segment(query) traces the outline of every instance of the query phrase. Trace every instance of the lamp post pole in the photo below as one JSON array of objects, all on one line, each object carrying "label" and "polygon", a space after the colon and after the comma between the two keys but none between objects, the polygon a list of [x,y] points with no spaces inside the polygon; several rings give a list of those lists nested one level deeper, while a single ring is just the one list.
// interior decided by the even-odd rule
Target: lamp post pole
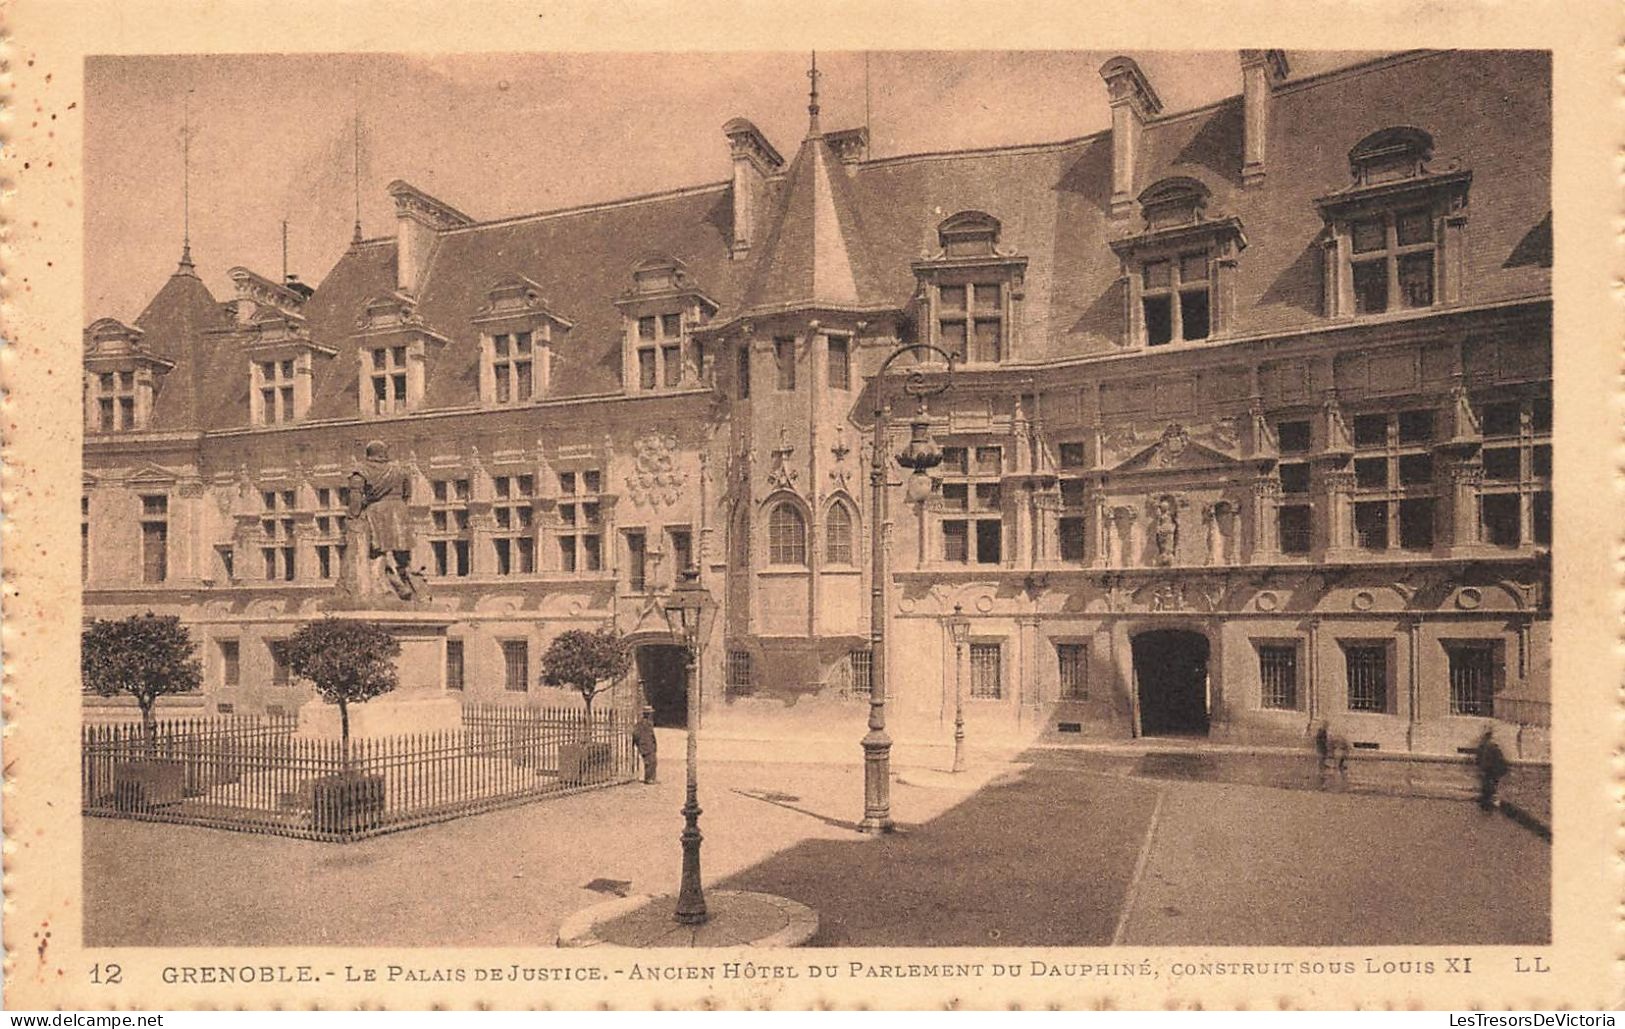
[{"label": "lamp post pole", "polygon": [[964,728],[962,683],[963,647],[964,639],[967,629],[962,614],[962,605],[955,603],[953,619],[950,624],[950,629],[954,642],[955,664],[955,702],[954,743],[952,772],[957,773],[964,771]]},{"label": "lamp post pole", "polygon": [[[862,741],[865,764],[865,810],[858,830],[875,835],[890,832],[894,828],[890,810],[889,765],[892,740],[886,732],[887,665],[885,653],[886,633],[887,549],[883,531],[887,521],[889,436],[888,409],[884,393],[884,376],[891,365],[904,354],[923,352],[941,357],[947,364],[949,377],[956,358],[939,348],[926,344],[904,344],[891,352],[874,375],[875,396],[873,442],[871,457],[871,510],[870,709],[867,732]],[[937,386],[929,386],[921,369],[910,369],[904,391],[919,399],[921,420],[924,415],[924,397],[947,389],[947,379]],[[931,461],[915,464],[899,455],[899,463],[914,468],[919,475],[942,460],[939,451]]]},{"label": "lamp post pole", "polygon": [[664,606],[664,613],[674,633],[680,634],[686,645],[687,656],[686,799],[683,807],[684,827],[680,836],[682,852],[682,872],[674,920],[682,924],[695,925],[707,922],[708,914],[703,892],[700,863],[702,836],[697,822],[702,811],[697,802],[697,729],[701,707],[701,668],[699,657],[704,617],[712,607],[711,597],[699,581],[699,569],[693,565],[681,571],[679,583]]}]

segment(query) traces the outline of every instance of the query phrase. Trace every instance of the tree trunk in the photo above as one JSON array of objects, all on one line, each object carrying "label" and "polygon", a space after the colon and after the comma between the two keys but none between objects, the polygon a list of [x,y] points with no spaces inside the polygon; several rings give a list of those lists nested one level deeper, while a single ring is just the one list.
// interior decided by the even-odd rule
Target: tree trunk
[{"label": "tree trunk", "polygon": [[592,738],[592,727],[591,714],[593,701],[596,695],[596,691],[583,691],[585,706],[584,720],[582,730],[582,742],[590,742]]},{"label": "tree trunk", "polygon": [[340,699],[338,703],[341,720],[341,744],[343,767],[347,773],[350,765],[350,729],[346,700]]},{"label": "tree trunk", "polygon": [[146,697],[138,695],[136,699],[140,710],[143,734],[146,749],[150,753],[156,749],[156,722],[154,711],[156,697]]}]

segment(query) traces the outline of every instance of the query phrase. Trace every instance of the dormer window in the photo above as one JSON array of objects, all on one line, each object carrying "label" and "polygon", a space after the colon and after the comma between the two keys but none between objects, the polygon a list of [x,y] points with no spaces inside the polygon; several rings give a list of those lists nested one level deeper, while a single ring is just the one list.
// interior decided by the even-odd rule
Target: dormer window
[{"label": "dormer window", "polygon": [[526,405],[550,390],[554,346],[574,325],[551,311],[537,284],[524,276],[514,275],[494,283],[487,291],[487,302],[473,319],[482,328],[480,380],[481,402],[488,406]]},{"label": "dormer window", "polygon": [[703,340],[695,334],[717,310],[717,304],[690,282],[683,262],[664,256],[649,256],[638,262],[632,269],[632,285],[615,301],[624,318],[623,381],[630,392],[656,392],[697,386],[710,379],[711,372]]},{"label": "dormer window", "polygon": [[253,387],[260,397],[255,416],[256,423],[264,425],[279,424],[293,421],[296,416],[295,391],[295,363],[292,358],[275,361],[256,361],[253,368]]},{"label": "dormer window", "polygon": [[358,378],[359,412],[362,418],[393,417],[417,410],[423,404],[430,353],[448,344],[447,338],[428,329],[416,310],[416,300],[405,294],[394,291],[373,296],[365,303],[357,322],[360,337]]},{"label": "dormer window", "polygon": [[110,319],[101,319],[85,330],[85,370],[84,387],[85,427],[88,432],[112,433],[143,430],[148,424],[160,376],[172,369],[172,363],[153,354],[143,341],[141,330]]},{"label": "dormer window", "polygon": [[135,375],[133,370],[122,370],[115,372],[101,372],[96,375],[96,407],[97,425],[100,432],[128,431],[135,429]]},{"label": "dormer window", "polygon": [[373,415],[401,414],[407,412],[408,396],[407,355],[405,346],[371,348],[369,363],[370,395]]},{"label": "dormer window", "polygon": [[1022,299],[1026,260],[999,246],[1001,227],[997,218],[980,211],[963,211],[949,217],[938,225],[939,252],[913,265],[926,311],[923,321],[929,328],[928,342],[951,355],[956,361],[977,364],[996,364],[1011,354],[1014,327],[1019,323],[1017,312]]},{"label": "dormer window", "polygon": [[1459,300],[1463,243],[1470,172],[1452,168],[1435,172],[1428,165],[1433,153],[1432,139],[1425,131],[1410,127],[1395,127],[1374,132],[1349,150],[1350,186],[1315,201],[1325,221],[1325,309],[1329,317],[1372,315],[1430,307]]},{"label": "dormer window", "polygon": [[1124,280],[1129,296],[1127,338],[1130,346],[1153,346],[1207,340],[1228,330],[1237,257],[1247,243],[1238,218],[1208,219],[1206,212],[1210,194],[1204,183],[1190,177],[1174,177],[1157,182],[1138,195],[1144,224],[1141,233],[1110,243],[1122,263]]}]

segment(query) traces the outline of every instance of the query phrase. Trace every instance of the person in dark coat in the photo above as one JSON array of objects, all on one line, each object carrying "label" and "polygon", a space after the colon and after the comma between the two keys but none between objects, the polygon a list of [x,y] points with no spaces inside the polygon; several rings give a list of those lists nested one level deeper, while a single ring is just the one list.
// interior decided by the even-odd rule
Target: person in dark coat
[{"label": "person in dark coat", "polygon": [[644,771],[643,783],[648,784],[657,784],[657,743],[652,720],[653,708],[645,705],[632,729],[632,742],[642,762]]},{"label": "person in dark coat", "polygon": [[1496,795],[1499,783],[1510,770],[1503,752],[1493,739],[1493,730],[1486,728],[1474,749],[1474,759],[1479,779],[1479,791],[1478,804],[1483,811],[1490,811],[1496,807]]}]

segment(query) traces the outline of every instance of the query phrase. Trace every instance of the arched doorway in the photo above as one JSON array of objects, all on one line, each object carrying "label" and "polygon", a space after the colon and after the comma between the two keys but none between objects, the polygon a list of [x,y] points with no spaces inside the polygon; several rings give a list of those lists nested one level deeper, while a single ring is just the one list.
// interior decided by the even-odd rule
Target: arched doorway
[{"label": "arched doorway", "polygon": [[1159,629],[1142,632],[1131,638],[1141,735],[1206,735],[1209,729],[1208,661],[1209,645],[1205,636],[1192,630]]},{"label": "arched doorway", "polygon": [[654,709],[653,722],[658,727],[687,728],[687,657],[685,647],[668,644],[642,644],[636,648],[636,666],[644,701]]}]

